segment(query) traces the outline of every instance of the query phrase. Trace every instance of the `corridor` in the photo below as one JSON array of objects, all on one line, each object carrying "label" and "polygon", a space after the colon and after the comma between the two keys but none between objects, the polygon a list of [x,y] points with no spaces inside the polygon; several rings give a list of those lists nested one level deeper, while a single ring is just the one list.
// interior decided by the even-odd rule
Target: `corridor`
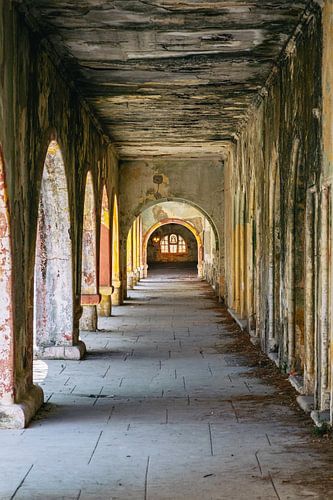
[{"label": "corridor", "polygon": [[197,278],[191,269],[169,269],[162,273],[157,269],[130,292],[130,297],[123,306],[114,308],[112,317],[99,318],[99,331],[80,335],[89,350],[84,361],[47,361],[48,373],[44,381],[45,361],[35,362],[35,378],[43,387],[46,402],[28,429],[1,432],[0,474],[7,479],[0,482],[0,500],[21,499],[38,500],[64,499],[203,500],[302,499],[306,498],[323,499],[333,498],[333,486],[331,466],[333,456],[331,443],[328,439],[315,437],[309,419],[297,408],[293,391],[283,375],[250,342],[215,299],[210,286]]}]

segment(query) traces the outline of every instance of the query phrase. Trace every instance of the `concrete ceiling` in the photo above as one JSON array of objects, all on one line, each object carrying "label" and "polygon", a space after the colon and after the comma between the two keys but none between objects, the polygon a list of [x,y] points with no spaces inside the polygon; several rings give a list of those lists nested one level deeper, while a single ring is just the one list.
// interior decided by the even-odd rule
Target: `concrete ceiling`
[{"label": "concrete ceiling", "polygon": [[215,154],[231,138],[248,107],[267,78],[274,63],[297,23],[308,1],[267,0],[108,0],[24,0],[24,6],[53,45],[80,91],[89,103],[118,149],[121,157],[133,157],[155,155],[186,155]]}]

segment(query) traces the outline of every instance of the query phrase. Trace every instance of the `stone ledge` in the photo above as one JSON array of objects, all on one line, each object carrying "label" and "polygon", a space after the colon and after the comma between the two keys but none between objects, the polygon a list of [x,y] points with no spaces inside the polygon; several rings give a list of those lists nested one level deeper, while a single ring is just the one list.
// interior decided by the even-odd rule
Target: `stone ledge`
[{"label": "stone ledge", "polygon": [[86,352],[86,347],[83,341],[79,341],[78,344],[71,346],[54,346],[50,347],[40,348],[37,353],[37,359],[52,359],[75,360],[79,360],[83,358]]},{"label": "stone ledge", "polygon": [[290,383],[295,389],[299,394],[304,395],[305,393],[303,382],[303,377],[294,375],[290,375],[288,378],[288,379]]},{"label": "stone ledge", "polygon": [[314,410],[314,396],[312,395],[300,395],[298,396],[297,396],[296,400],[301,409],[306,413],[309,414]]},{"label": "stone ledge", "polygon": [[229,308],[228,307],[228,311],[229,313],[239,326],[240,327],[242,331],[247,331],[247,320],[241,319],[241,318],[233,309]]},{"label": "stone ledge", "polygon": [[0,429],[21,429],[26,427],[43,403],[44,401],[44,396],[42,388],[34,384],[21,402],[7,405],[0,405]]},{"label": "stone ledge", "polygon": [[250,335],[250,340],[253,345],[260,348],[261,350],[261,341],[260,337],[259,337],[255,335]]},{"label": "stone ledge", "polygon": [[320,411],[316,410],[312,410],[314,411],[311,411],[310,415],[316,426],[320,428],[325,425],[331,425],[330,420],[330,414],[329,410]]},{"label": "stone ledge", "polygon": [[80,302],[82,306],[92,306],[100,304],[101,296],[100,294],[82,294],[80,298]]},{"label": "stone ledge", "polygon": [[113,294],[114,290],[114,286],[112,285],[110,286],[100,286],[99,288],[99,292],[101,296],[111,296]]},{"label": "stone ledge", "polygon": [[279,358],[277,353],[273,352],[268,352],[268,356],[270,360],[274,362],[277,367],[280,368],[279,362]]}]

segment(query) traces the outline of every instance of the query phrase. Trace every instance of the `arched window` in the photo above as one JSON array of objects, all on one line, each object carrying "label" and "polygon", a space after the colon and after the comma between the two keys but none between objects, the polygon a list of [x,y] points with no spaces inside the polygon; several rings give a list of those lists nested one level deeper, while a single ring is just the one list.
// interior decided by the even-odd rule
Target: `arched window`
[{"label": "arched window", "polygon": [[187,252],[187,249],[185,241],[182,236],[175,234],[171,234],[164,236],[161,240],[160,245],[161,253],[166,254],[166,253],[179,254],[183,254]]}]

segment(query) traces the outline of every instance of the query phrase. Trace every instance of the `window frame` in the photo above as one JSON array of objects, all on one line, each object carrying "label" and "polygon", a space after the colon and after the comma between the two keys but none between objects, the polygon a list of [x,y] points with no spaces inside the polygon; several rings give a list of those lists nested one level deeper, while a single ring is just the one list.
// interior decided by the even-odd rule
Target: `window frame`
[{"label": "window frame", "polygon": [[[188,252],[188,247],[185,240],[181,235],[175,233],[171,233],[162,237],[160,241],[160,253],[163,255],[186,255]],[[176,237],[176,242],[174,242],[174,237]]]}]

